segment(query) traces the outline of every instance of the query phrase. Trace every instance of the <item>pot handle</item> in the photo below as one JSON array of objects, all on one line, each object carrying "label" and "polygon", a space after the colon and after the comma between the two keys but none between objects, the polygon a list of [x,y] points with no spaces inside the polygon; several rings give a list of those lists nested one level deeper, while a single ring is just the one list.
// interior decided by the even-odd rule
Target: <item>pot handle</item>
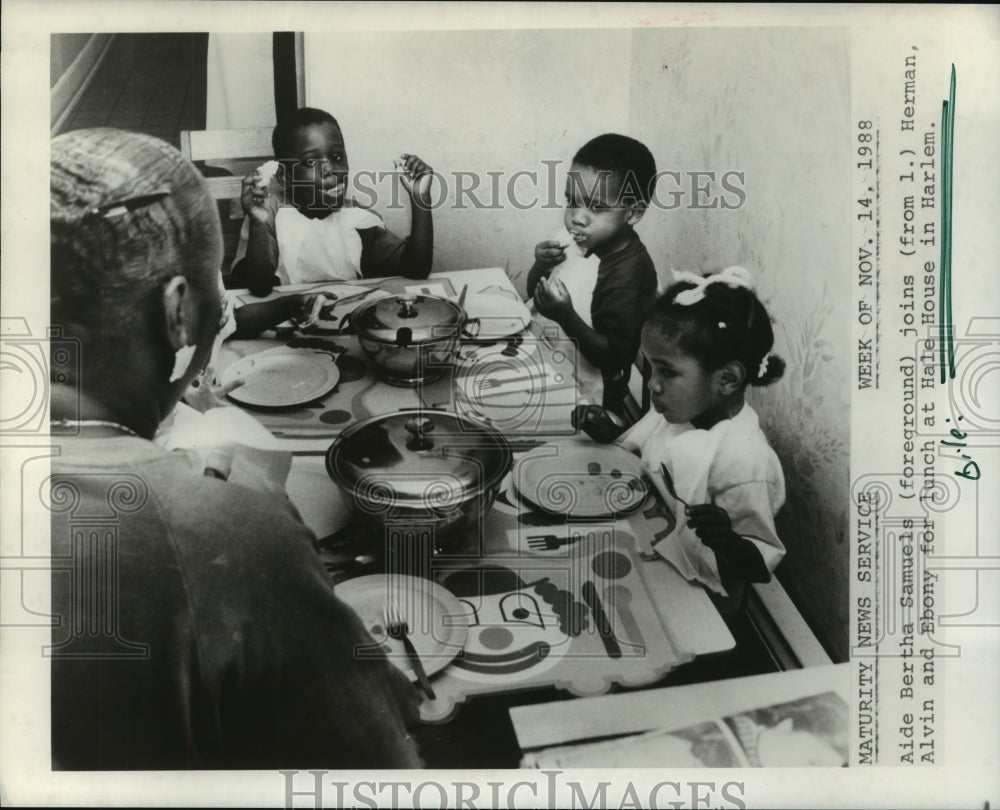
[{"label": "pot handle", "polygon": [[338,330],[338,334],[355,334],[355,330],[353,328],[352,320],[353,310],[350,310],[341,320]]},{"label": "pot handle", "polygon": [[408,327],[399,327],[396,332],[395,345],[401,348],[407,348],[413,343],[413,335],[412,330]]},{"label": "pot handle", "polygon": [[426,435],[434,431],[434,424],[429,418],[417,415],[413,419],[407,420],[404,424],[405,430],[411,434],[411,439],[407,442],[407,447],[412,450],[427,450],[433,448],[434,442]]},{"label": "pot handle", "polygon": [[[481,330],[481,322],[479,317],[468,319],[462,329],[461,335],[467,339],[473,340],[477,339]],[[472,324],[475,327],[473,331],[469,331]]]}]

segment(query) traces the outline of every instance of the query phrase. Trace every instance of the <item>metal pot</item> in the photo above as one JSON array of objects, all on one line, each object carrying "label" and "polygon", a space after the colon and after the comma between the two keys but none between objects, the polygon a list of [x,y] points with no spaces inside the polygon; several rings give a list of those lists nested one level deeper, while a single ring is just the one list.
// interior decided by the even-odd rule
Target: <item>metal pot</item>
[{"label": "metal pot", "polygon": [[[327,473],[353,502],[356,519],[369,526],[379,528],[384,551],[395,554],[410,551],[420,558],[460,548],[463,538],[474,536],[499,492],[500,484],[512,466],[512,451],[506,438],[498,430],[449,412],[420,409],[369,418],[346,429],[329,448],[326,458]],[[403,549],[401,545],[421,543],[418,549]]]},{"label": "metal pot", "polygon": [[370,359],[378,376],[387,382],[398,385],[413,385],[434,380],[441,376],[453,361],[457,345],[467,321],[466,314],[461,306],[445,298],[428,295],[397,295],[365,302],[351,314],[351,324],[358,337],[362,349]]}]

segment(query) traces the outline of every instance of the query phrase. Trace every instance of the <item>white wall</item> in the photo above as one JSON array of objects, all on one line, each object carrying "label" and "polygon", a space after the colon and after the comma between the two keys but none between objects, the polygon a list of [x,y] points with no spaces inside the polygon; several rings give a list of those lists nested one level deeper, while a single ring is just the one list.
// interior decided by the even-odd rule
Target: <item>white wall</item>
[{"label": "white wall", "polygon": [[[256,33],[209,33],[206,72],[206,129],[231,129],[275,126],[273,49],[271,32]],[[226,165],[219,161],[212,161],[217,165]]]},{"label": "white wall", "polygon": [[[435,214],[435,270],[453,270],[479,266],[502,266],[514,275],[530,267],[534,245],[561,225],[561,210],[519,210],[507,205],[498,210],[453,210],[455,191],[449,172],[480,172],[503,171],[506,177],[520,170],[539,171],[540,198],[549,197],[543,160],[569,161],[578,147],[595,135],[627,126],[632,34],[629,30],[419,32],[380,32],[336,37],[305,34],[306,104],[328,110],[341,122],[353,173],[362,170],[389,171],[400,152],[416,153],[449,178],[450,198]],[[408,209],[392,211],[380,200],[376,207],[395,231],[404,234],[409,231]],[[535,184],[525,180],[518,188],[519,199],[529,198]],[[562,204],[565,176],[560,173],[554,199]]]},{"label": "white wall", "polygon": [[784,378],[766,389],[751,390],[751,399],[784,466],[788,496],[777,526],[789,550],[778,577],[832,655],[847,658],[849,544],[847,534],[849,435],[848,365],[850,256],[849,92],[846,39],[841,31],[818,29],[673,29],[639,29],[635,36],[629,133],[648,143],[662,168],[745,172],[746,204],[737,210],[693,210],[685,206],[665,214],[643,238],[659,268],[707,272],[738,263],[753,271],[760,295],[775,322],[776,350],[789,364]]}]

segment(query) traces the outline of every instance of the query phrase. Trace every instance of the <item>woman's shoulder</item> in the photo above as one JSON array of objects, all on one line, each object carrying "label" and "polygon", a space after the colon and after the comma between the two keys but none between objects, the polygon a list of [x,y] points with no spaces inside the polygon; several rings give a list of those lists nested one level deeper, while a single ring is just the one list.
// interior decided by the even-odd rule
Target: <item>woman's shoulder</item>
[{"label": "woman's shoulder", "polygon": [[[318,559],[315,554],[313,533],[302,522],[285,494],[262,492],[214,478],[192,474],[186,477],[178,475],[178,488],[165,497],[163,516],[177,560],[193,587],[196,580],[209,589],[222,582],[242,583],[259,578],[262,571],[274,583],[298,583],[303,588],[317,577]],[[255,587],[241,587],[242,591],[253,592]],[[204,572],[213,572],[206,580]]]},{"label": "woman's shoulder", "polygon": [[[111,443],[96,450],[89,441],[85,447],[77,447],[81,442],[65,443],[65,457],[53,466],[62,479],[89,481],[100,479],[120,482],[116,495],[129,522],[140,527],[145,542],[156,542],[155,538],[168,538],[176,556],[196,566],[233,552],[275,557],[286,550],[301,546],[311,548],[312,534],[300,520],[284,494],[260,492],[196,473],[187,454],[182,451],[169,451],[152,443],[128,440]],[[92,498],[101,495],[86,488]]]},{"label": "woman's shoulder", "polygon": [[183,451],[158,449],[159,453],[150,455],[133,470],[142,477],[159,506],[164,520],[169,526],[186,534],[201,534],[206,527],[232,538],[235,543],[250,539],[254,544],[267,543],[271,537],[309,536],[309,530],[300,522],[285,493],[260,491],[195,472],[187,455]]},{"label": "woman's shoulder", "polygon": [[285,492],[265,492],[209,476],[200,476],[193,474],[179,486],[179,492],[191,493],[193,497],[187,502],[178,499],[175,504],[183,513],[183,519],[191,523],[194,513],[200,513],[200,520],[210,513],[213,523],[218,515],[224,520],[234,520],[233,534],[249,534],[256,538],[255,542],[261,542],[259,535],[265,530],[277,534],[289,535],[308,534],[308,530],[298,518]]}]

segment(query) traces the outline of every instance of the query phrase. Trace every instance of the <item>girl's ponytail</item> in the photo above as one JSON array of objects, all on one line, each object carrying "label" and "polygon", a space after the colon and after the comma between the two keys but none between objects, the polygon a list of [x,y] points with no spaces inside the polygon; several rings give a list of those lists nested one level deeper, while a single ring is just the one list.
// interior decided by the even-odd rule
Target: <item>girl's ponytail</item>
[{"label": "girl's ponytail", "polygon": [[748,380],[748,384],[759,387],[766,386],[778,380],[783,376],[786,366],[785,361],[779,356],[769,351],[762,360],[755,374],[751,374]]}]

